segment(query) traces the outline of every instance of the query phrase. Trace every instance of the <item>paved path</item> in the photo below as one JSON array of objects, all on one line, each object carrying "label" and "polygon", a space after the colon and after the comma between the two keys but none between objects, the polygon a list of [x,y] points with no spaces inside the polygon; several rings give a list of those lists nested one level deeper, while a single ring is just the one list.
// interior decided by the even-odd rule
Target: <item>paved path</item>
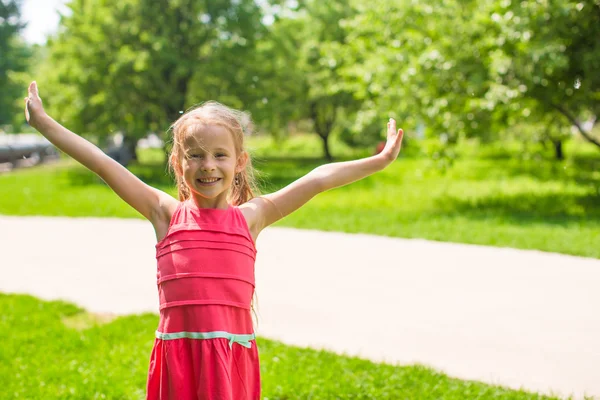
[{"label": "paved path", "polygon": [[[339,352],[395,363],[422,363],[457,377],[564,396],[570,394],[580,399],[585,394],[600,397],[600,260],[529,251],[346,234],[271,228],[262,233],[258,241],[257,286],[260,323],[256,333],[294,345],[321,347]],[[30,293],[45,299],[61,298],[75,302],[91,311],[123,314],[157,310],[154,249],[155,238],[150,224],[140,220],[0,217],[0,291]]]}]

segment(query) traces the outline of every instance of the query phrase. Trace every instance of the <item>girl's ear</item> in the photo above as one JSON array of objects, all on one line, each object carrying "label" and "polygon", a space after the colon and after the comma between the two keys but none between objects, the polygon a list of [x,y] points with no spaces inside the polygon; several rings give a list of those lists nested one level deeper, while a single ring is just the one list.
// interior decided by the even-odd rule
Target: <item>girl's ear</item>
[{"label": "girl's ear", "polygon": [[243,151],[238,157],[235,172],[237,173],[241,172],[245,169],[249,159],[249,154],[245,151]]}]

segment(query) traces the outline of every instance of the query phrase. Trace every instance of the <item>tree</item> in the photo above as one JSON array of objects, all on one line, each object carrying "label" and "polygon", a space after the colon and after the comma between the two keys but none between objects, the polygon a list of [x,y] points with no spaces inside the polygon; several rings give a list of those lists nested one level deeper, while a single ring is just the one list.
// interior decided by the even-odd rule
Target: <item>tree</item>
[{"label": "tree", "polygon": [[342,24],[347,33],[347,45],[336,49],[337,56],[344,60],[340,74],[342,78],[341,84],[363,105],[347,127],[347,135],[352,142],[369,143],[380,139],[381,129],[381,120],[391,117],[398,119],[406,130],[413,131],[424,125],[426,135],[443,137],[448,144],[456,142],[460,137],[478,135],[482,132],[489,132],[487,128],[493,120],[476,99],[481,98],[488,88],[486,68],[468,41],[460,41],[466,32],[475,28],[471,21],[471,13],[478,4],[471,1],[456,1],[448,0],[433,7],[425,3],[412,0],[375,0],[368,3],[355,0],[354,5],[358,12]]},{"label": "tree", "polygon": [[[47,97],[50,111],[60,116],[78,131],[93,133],[101,137],[118,131],[123,133],[130,148],[134,150],[136,141],[150,132],[164,132],[181,113],[208,92],[216,76],[220,84],[226,81],[224,74],[231,73],[231,69],[219,69],[222,63],[216,56],[223,56],[226,48],[232,52],[239,50],[240,42],[252,43],[260,25],[260,8],[251,0],[221,0],[206,2],[189,0],[75,0],[69,6],[73,13],[68,17],[63,17],[57,37],[49,41],[50,58],[46,72],[50,88]],[[192,82],[196,82],[194,88],[201,89],[192,93]]]},{"label": "tree", "polygon": [[247,58],[243,68],[245,79],[241,82],[237,91],[246,108],[252,112],[254,119],[260,127],[268,130],[271,135],[277,139],[286,137],[289,123],[307,118],[306,107],[306,73],[300,68],[298,50],[302,43],[299,33],[303,27],[303,21],[296,19],[278,16],[276,22],[265,27],[264,35],[257,42],[251,57]]},{"label": "tree", "polygon": [[[495,1],[487,3],[479,12],[492,16],[485,25],[492,32],[496,33],[498,40],[488,45],[488,50],[494,54],[495,62],[491,66],[490,72],[500,84],[508,90],[519,92],[516,101],[533,100],[537,112],[545,115],[556,124],[563,127],[575,126],[580,134],[589,142],[600,148],[600,141],[583,128],[582,121],[588,120],[595,121],[600,112],[600,78],[597,72],[600,68],[600,2],[596,0],[572,1],[521,2],[517,3]],[[564,135],[551,135],[556,151],[556,158],[562,159],[562,139]],[[552,118],[553,114],[561,118]]]},{"label": "tree", "polygon": [[308,114],[313,122],[315,131],[322,140],[325,157],[329,160],[333,158],[329,148],[329,138],[338,121],[341,113],[351,113],[357,106],[351,93],[338,83],[341,79],[339,74],[344,65],[344,60],[335,56],[335,49],[347,45],[347,36],[342,24],[345,19],[353,17],[356,13],[355,9],[348,1],[330,1],[326,3],[317,1],[312,1],[305,4],[306,15],[305,26],[306,32],[304,36],[308,39],[300,49],[302,70],[306,71],[307,83],[307,98]]},{"label": "tree", "polygon": [[312,128],[322,141],[323,153],[328,160],[334,159],[328,143],[331,135],[340,123],[339,117],[346,111],[356,106],[352,94],[339,85],[341,79],[338,72],[342,66],[341,61],[332,55],[332,47],[346,45],[345,31],[340,26],[341,21],[353,15],[355,11],[346,1],[339,0],[326,2],[308,0],[299,3],[298,7],[283,9],[276,15],[274,23],[268,27],[268,33],[259,44],[255,64],[259,68],[253,72],[256,79],[254,86],[261,95],[254,105],[260,116],[266,120],[275,131],[282,129],[289,120],[309,120],[312,124]]},{"label": "tree", "polygon": [[598,140],[584,130],[581,120],[595,120],[598,114],[600,54],[600,6],[597,0],[558,2],[554,1],[524,2],[489,0],[483,2],[448,0],[434,6],[414,0],[374,0],[368,3],[355,0],[354,5],[360,12],[345,22],[348,45],[338,49],[337,57],[344,59],[344,67],[340,71],[345,87],[364,104],[349,130],[351,135],[374,137],[377,131],[366,129],[384,113],[402,120],[403,126],[413,131],[422,121],[428,135],[445,138],[445,147],[463,137],[477,137],[483,140],[494,140],[509,127],[529,121],[539,127],[542,120],[546,126],[541,137],[553,143],[557,158],[563,157],[562,143],[572,125],[589,141],[598,145]]},{"label": "tree", "polygon": [[18,125],[17,120],[17,115],[21,116],[22,101],[24,90],[22,85],[15,78],[15,74],[26,70],[30,52],[28,47],[20,36],[20,32],[25,26],[20,17],[20,12],[21,0],[0,0],[0,86],[2,89],[0,92],[0,126],[12,124]]}]

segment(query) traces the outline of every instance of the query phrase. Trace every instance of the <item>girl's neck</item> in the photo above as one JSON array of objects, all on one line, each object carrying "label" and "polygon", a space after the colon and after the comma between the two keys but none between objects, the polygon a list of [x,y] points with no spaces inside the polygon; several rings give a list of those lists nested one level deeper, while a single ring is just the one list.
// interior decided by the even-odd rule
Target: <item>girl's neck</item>
[{"label": "girl's neck", "polygon": [[227,210],[230,206],[226,199],[218,199],[220,198],[210,199],[202,198],[200,199],[196,198],[192,195],[187,201],[195,207],[199,209],[218,209]]}]

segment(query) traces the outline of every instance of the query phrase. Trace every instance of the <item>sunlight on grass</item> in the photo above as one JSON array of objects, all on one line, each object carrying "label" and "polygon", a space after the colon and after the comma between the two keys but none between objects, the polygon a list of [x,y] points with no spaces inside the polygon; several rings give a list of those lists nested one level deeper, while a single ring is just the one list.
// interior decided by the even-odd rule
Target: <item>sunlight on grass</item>
[{"label": "sunlight on grass", "polygon": [[[0,330],[5,333],[0,344],[0,398],[57,400],[72,399],[144,399],[148,365],[158,319],[156,315],[149,314],[125,316],[99,322],[97,316],[85,316],[86,312],[71,304],[59,301],[42,301],[27,295],[8,295],[0,293]],[[421,400],[436,399],[461,400],[466,399],[552,399],[536,394],[506,389],[477,382],[458,380],[422,366],[398,366],[374,363],[353,357],[346,357],[327,352],[289,346],[259,337],[257,343],[260,350],[261,373],[264,399],[274,400],[335,399],[417,399]],[[84,320],[74,328],[65,326],[64,321]]]},{"label": "sunlight on grass", "polygon": [[[320,194],[300,210],[281,221],[276,225],[312,229],[368,233],[400,237],[532,249],[600,258],[600,157],[576,142],[566,149],[570,157],[562,163],[537,154],[525,158],[514,145],[492,145],[483,147],[467,142],[458,149],[461,155],[449,169],[439,169],[414,146],[385,170],[351,185]],[[0,197],[0,213],[11,215],[53,215],[140,218],[139,214],[121,200],[97,177],[71,160],[0,175],[0,187],[11,196]],[[324,162],[319,156],[321,143],[317,137],[299,135],[291,138],[278,148],[271,137],[254,137],[247,146],[254,150],[254,166],[260,171],[259,182],[263,192],[272,192],[292,182]],[[175,196],[176,192],[172,177],[164,164],[162,149],[149,149],[139,152],[141,162],[129,168],[142,180]],[[331,147],[341,160],[369,155],[369,148],[357,152],[334,140]]]},{"label": "sunlight on grass", "polygon": [[61,320],[65,327],[72,329],[79,330],[85,330],[93,327],[107,324],[111,322],[117,318],[115,315],[107,313],[92,313],[83,312],[76,314],[63,317]]}]

